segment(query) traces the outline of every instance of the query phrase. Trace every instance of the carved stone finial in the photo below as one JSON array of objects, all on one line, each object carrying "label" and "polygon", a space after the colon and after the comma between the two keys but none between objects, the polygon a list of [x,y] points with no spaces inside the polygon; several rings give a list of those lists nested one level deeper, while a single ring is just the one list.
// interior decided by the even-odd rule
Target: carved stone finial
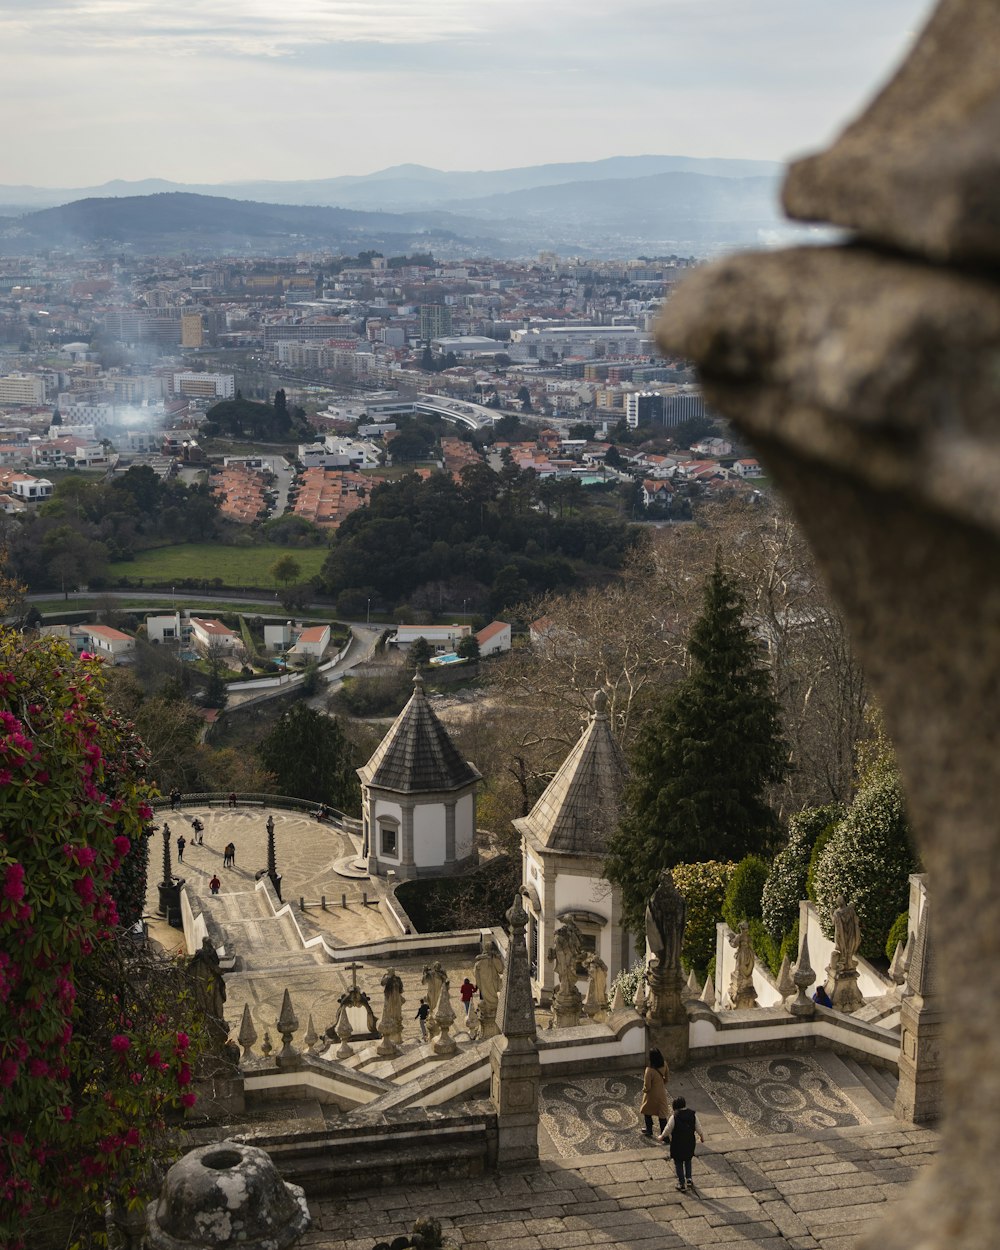
[{"label": "carved stone finial", "polygon": [[807,933],[803,931],[800,943],[798,959],[792,971],[792,979],[798,992],[796,997],[787,1007],[791,1014],[801,1016],[811,1016],[815,1014],[815,1005],[805,992],[815,980],[815,973],[810,964]]},{"label": "carved stone finial", "polygon": [[510,935],[502,996],[498,1012],[501,1032],[509,1042],[513,1039],[533,1043],[537,1034],[532,995],[525,931],[528,920],[519,891],[506,914],[510,928]]},{"label": "carved stone finial", "polygon": [[261,1051],[265,1058],[269,1058],[273,1050],[273,1045],[269,1030],[265,1029],[265,1033],[261,1047]]},{"label": "carved stone finial", "polygon": [[685,992],[683,996],[685,1001],[695,1001],[699,1000],[702,992],[702,987],[698,980],[695,970],[692,968],[687,979]]},{"label": "carved stone finial", "polygon": [[253,1022],[249,1004],[244,1004],[238,1036],[238,1043],[243,1049],[243,1060],[252,1057],[252,1049],[258,1038]]},{"label": "carved stone finial", "polygon": [[700,1001],[714,1011],[716,1004],[716,991],[712,975],[708,974],[705,984],[700,997]]},{"label": "carved stone finial", "polygon": [[795,982],[792,978],[790,961],[787,952],[782,960],[777,980],[777,989],[783,1001],[787,999],[796,992]]},{"label": "carved stone finial", "polygon": [[313,1018],[311,1012],[308,1017],[307,1029],[303,1039],[308,1053],[312,1054],[316,1052],[318,1042],[320,1038],[315,1029]]},{"label": "carved stone finial", "polygon": [[893,980],[896,985],[903,985],[906,979],[903,963],[905,958],[905,943],[901,940],[897,942],[888,970],[889,977]]},{"label": "carved stone finial", "polygon": [[286,987],[283,996],[281,1011],[276,1022],[276,1026],[282,1038],[282,1047],[276,1058],[278,1065],[294,1062],[298,1056],[292,1045],[292,1037],[299,1027],[299,1022],[293,1009],[289,992]]},{"label": "carved stone finial", "polygon": [[595,717],[600,718],[606,718],[609,699],[606,690],[600,688],[595,694],[593,699],[594,713]]},{"label": "carved stone finial", "polygon": [[612,1015],[626,1010],[626,1005],[621,982],[616,983],[610,1006],[610,1010]]}]

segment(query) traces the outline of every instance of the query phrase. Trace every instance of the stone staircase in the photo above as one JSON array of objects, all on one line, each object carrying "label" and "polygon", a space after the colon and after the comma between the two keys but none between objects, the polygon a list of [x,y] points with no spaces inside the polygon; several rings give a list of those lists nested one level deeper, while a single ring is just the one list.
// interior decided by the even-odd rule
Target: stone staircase
[{"label": "stone staircase", "polygon": [[875,1122],[892,1116],[898,1081],[896,1074],[884,1068],[867,1063],[848,1055],[837,1054],[829,1051],[818,1051],[814,1053],[815,1059],[847,1097],[869,1121]]}]

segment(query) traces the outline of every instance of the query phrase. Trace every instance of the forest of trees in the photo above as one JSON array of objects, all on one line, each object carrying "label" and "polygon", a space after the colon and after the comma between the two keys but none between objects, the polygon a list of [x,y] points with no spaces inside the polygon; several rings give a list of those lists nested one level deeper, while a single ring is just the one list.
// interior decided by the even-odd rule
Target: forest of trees
[{"label": "forest of trees", "polygon": [[483,464],[464,467],[459,484],[442,472],[423,480],[414,475],[379,485],[372,491],[370,506],[350,514],[337,532],[322,574],[325,589],[331,594],[390,607],[404,602],[452,605],[464,599],[472,611],[493,613],[513,607],[530,596],[577,583],[584,566],[609,571],[619,568],[628,550],[638,541],[637,533],[589,508],[583,492],[574,492],[571,505],[553,508],[550,484],[541,482],[534,473],[507,464],[498,475]]}]

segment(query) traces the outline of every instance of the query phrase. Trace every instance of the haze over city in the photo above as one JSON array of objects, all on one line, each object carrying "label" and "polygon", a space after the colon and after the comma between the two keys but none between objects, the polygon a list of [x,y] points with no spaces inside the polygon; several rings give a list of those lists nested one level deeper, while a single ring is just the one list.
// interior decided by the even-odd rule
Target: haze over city
[{"label": "haze over city", "polygon": [[6,115],[4,182],[66,187],[149,177],[208,182],[264,177],[286,179],[370,172],[383,166],[411,161],[448,169],[493,168],[656,152],[779,160],[825,140],[854,113],[905,50],[927,13],[927,0],[843,0],[806,4],[798,0],[624,0],[611,9],[595,0],[294,0],[279,6],[259,0],[207,0],[195,7],[170,11],[150,0],[1,0],[0,34],[6,54],[0,104]]}]

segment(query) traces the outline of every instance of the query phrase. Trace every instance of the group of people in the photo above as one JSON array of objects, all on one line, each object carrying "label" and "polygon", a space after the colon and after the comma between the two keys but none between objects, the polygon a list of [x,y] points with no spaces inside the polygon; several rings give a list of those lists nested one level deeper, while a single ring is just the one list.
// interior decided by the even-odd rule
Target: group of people
[{"label": "group of people", "polygon": [[669,1074],[665,1058],[660,1050],[653,1048],[650,1052],[648,1062],[644,1072],[643,1091],[640,1113],[644,1120],[643,1136],[653,1137],[653,1117],[658,1118],[659,1130],[656,1140],[669,1144],[671,1158],[675,1166],[678,1192],[696,1191],[692,1176],[692,1164],[698,1139],[703,1143],[705,1139],[693,1108],[688,1108],[684,1097],[677,1097],[670,1101],[667,1086]]}]

